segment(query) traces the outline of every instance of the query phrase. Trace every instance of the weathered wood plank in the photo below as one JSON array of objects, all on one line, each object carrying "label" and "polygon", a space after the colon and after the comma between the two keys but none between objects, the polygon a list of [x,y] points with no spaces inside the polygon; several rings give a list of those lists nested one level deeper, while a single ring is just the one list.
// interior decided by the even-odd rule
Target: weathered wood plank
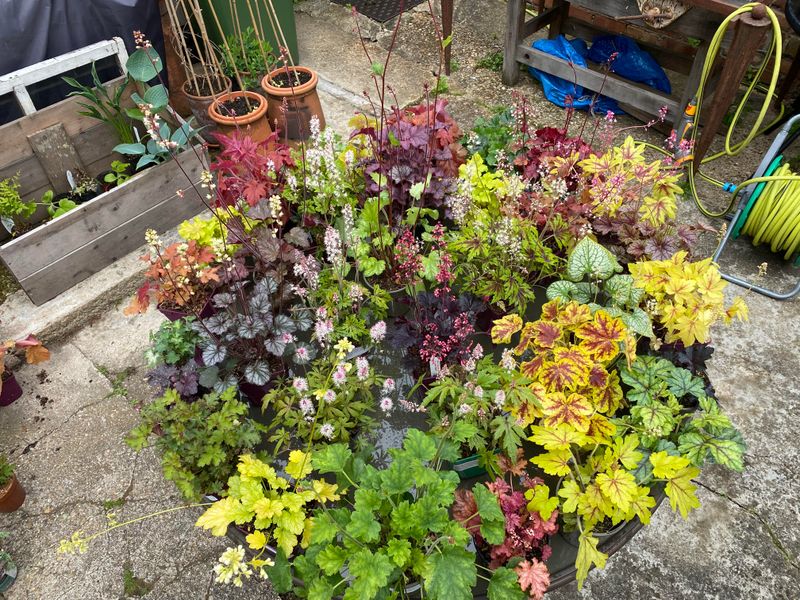
[{"label": "weathered wood plank", "polygon": [[45,173],[55,193],[62,193],[70,190],[70,186],[65,173],[70,170],[75,177],[79,173],[86,173],[86,168],[66,132],[62,123],[58,123],[28,136],[28,141]]},{"label": "weathered wood plank", "polygon": [[678,103],[676,99],[662,94],[654,90],[618,78],[612,74],[607,74],[580,67],[569,62],[521,44],[517,50],[517,61],[570,81],[594,91],[601,91],[605,95],[629,103],[654,116],[658,114],[659,109],[663,106],[667,106],[668,111],[667,120],[673,120],[678,115]]},{"label": "weathered wood plank", "polygon": [[[24,158],[34,156],[33,151],[27,141],[28,136],[53,125],[63,123],[67,135],[72,138],[96,127],[101,126],[109,131],[114,132],[111,128],[95,119],[78,113],[83,110],[78,103],[86,100],[78,97],[70,97],[60,102],[0,127],[0,138],[3,142],[0,146],[0,168]],[[129,85],[123,94],[121,102],[123,106],[133,106],[130,102],[130,94],[135,90]],[[123,79],[119,78],[107,83],[110,95],[122,83]]]},{"label": "weathered wood plank", "polygon": [[76,249],[21,281],[21,286],[34,304],[39,305],[50,300],[79,282],[96,273],[142,245],[145,231],[152,228],[162,233],[184,220],[198,215],[206,208],[199,195],[193,189],[186,192],[184,199],[174,195],[132,219]]},{"label": "weathered wood plank", "polygon": [[[75,209],[13,240],[0,248],[0,256],[20,282],[58,260],[63,256],[85,246],[93,240],[115,229],[162,202],[166,197],[174,195],[178,189],[185,191],[192,189],[191,183],[198,181],[204,165],[191,149],[179,155],[180,166],[173,160],[137,174],[120,187],[100,195]],[[191,182],[187,180],[180,167],[184,169],[191,178]]]}]

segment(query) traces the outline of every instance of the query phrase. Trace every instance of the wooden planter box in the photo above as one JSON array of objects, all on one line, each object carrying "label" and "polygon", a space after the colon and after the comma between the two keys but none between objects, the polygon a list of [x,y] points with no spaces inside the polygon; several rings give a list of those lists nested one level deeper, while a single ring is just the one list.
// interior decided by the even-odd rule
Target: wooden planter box
[{"label": "wooden planter box", "polygon": [[[135,175],[123,184],[20,236],[6,241],[0,248],[0,257],[34,304],[42,304],[141,246],[147,228],[162,232],[203,211],[205,207],[193,184],[198,184],[205,159],[204,152],[200,146],[183,152],[178,158],[145,170]],[[24,199],[39,199],[48,188],[58,192],[67,190],[65,170],[79,168],[93,177],[109,168],[111,161],[122,158],[111,150],[118,142],[113,129],[101,122],[78,114],[77,98],[71,98],[0,127],[0,179],[19,173],[20,193]],[[48,215],[39,213],[44,222]],[[108,86],[119,85],[117,80]]]}]

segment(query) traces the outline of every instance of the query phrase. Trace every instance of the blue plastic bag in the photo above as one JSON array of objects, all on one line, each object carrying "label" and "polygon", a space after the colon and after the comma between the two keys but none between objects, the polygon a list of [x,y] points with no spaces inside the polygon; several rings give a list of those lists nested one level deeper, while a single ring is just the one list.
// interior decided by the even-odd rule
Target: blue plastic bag
[{"label": "blue plastic bag", "polygon": [[627,79],[647,85],[667,94],[671,93],[671,84],[664,71],[651,55],[641,49],[633,39],[619,35],[596,36],[588,53],[589,60],[596,63],[607,63],[614,52],[618,53],[615,59],[611,64],[611,71]]},{"label": "blue plastic bag", "polygon": [[[559,106],[564,107],[570,106],[579,110],[587,110],[591,107],[595,113],[604,113],[610,110],[617,115],[622,113],[616,102],[612,99],[602,96],[595,98],[595,93],[591,91],[584,91],[583,87],[574,83],[530,67],[529,71],[533,77],[541,82],[545,97],[550,101]],[[531,47],[546,53],[571,62],[576,66],[587,67],[586,56],[588,52],[585,41],[577,38],[571,42],[561,35],[554,39],[546,39],[536,40]]]}]

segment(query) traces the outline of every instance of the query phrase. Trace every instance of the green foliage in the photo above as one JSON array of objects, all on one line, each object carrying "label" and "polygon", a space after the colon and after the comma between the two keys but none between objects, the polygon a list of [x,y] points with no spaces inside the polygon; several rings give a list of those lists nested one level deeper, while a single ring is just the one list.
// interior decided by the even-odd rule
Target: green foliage
[{"label": "green foliage", "polygon": [[7,458],[4,454],[0,454],[0,489],[10,481],[14,474],[14,466],[8,462]]},{"label": "green foliage", "polygon": [[479,360],[473,372],[463,373],[459,367],[452,373],[433,382],[426,394],[422,404],[430,410],[431,433],[449,438],[452,422],[457,420],[462,431],[468,426],[470,434],[459,451],[459,455],[480,454],[490,471],[495,472],[497,458],[494,450],[500,450],[510,457],[515,457],[525,435],[523,428],[518,425],[516,417],[510,412],[534,402],[535,394],[528,386],[531,382],[521,374],[509,371],[496,364],[492,355]]},{"label": "green foliage", "polygon": [[123,570],[123,589],[125,597],[141,597],[146,595],[152,590],[153,584],[149,583],[145,580],[136,576],[129,566],[126,565]]},{"label": "green foliage", "polygon": [[[405,586],[420,581],[424,584],[425,596],[435,600],[470,598],[477,576],[474,555],[463,549],[470,536],[459,524],[451,519],[448,510],[453,502],[458,479],[454,472],[436,470],[438,445],[421,431],[411,429],[407,434],[402,449],[390,449],[391,464],[381,470],[368,465],[343,444],[329,445],[315,454],[312,465],[318,472],[335,476],[342,490],[350,489],[353,508],[316,510],[307,556],[294,559],[296,573],[305,581],[306,589],[296,588],[295,593],[308,598],[316,598],[315,590],[331,590],[345,583],[344,599],[367,600],[401,594]],[[493,508],[485,508],[488,519]]]},{"label": "green foliage", "polygon": [[[331,441],[351,441],[356,431],[360,432],[356,443],[363,443],[368,433],[375,427],[376,422],[372,414],[375,407],[374,388],[381,385],[384,379],[371,368],[365,358],[361,357],[355,361],[343,361],[341,356],[334,351],[313,362],[305,378],[282,381],[265,395],[263,402],[263,410],[272,407],[276,414],[268,429],[269,440],[275,444],[274,453],[291,444],[292,438],[314,445],[325,444]],[[342,377],[339,384],[331,384],[333,376]]]},{"label": "green foliage", "polygon": [[112,125],[121,144],[132,143],[136,140],[131,118],[127,115],[121,105],[123,95],[130,82],[130,65],[127,66],[129,74],[118,86],[112,95],[109,90],[98,77],[95,64],[93,61],[91,71],[93,87],[88,87],[73,78],[67,77],[62,78],[65,82],[75,89],[69,96],[81,96],[89,102],[80,102],[79,106],[86,109],[78,113]]},{"label": "green foliage", "polygon": [[240,456],[236,475],[228,479],[227,496],[215,502],[198,519],[196,525],[211,531],[214,536],[225,536],[231,523],[239,525],[247,524],[252,526],[252,533],[246,537],[250,549],[263,553],[266,545],[271,544],[279,548],[285,556],[291,556],[305,530],[309,525],[308,515],[310,502],[321,504],[339,499],[336,486],[319,479],[315,480],[307,479],[312,470],[312,456],[295,449],[290,454],[285,472],[293,481],[278,475],[273,467],[249,454]]},{"label": "green foliage", "polygon": [[104,182],[109,184],[113,187],[121,185],[130,178],[128,171],[130,164],[125,162],[115,160],[111,162],[110,168],[110,172],[106,173],[103,179]]},{"label": "green foliage", "polygon": [[200,337],[193,327],[194,317],[188,317],[174,321],[164,321],[156,331],[150,333],[150,346],[146,352],[147,364],[152,368],[161,364],[178,365],[193,357]]},{"label": "green foliage", "polygon": [[610,251],[590,238],[585,237],[575,246],[568,258],[565,273],[565,278],[554,282],[547,287],[547,299],[566,302],[573,301],[589,305],[593,312],[602,308],[611,316],[620,318],[628,329],[641,336],[654,337],[651,320],[647,313],[639,307],[645,292],[634,285],[634,281],[630,274],[620,274],[622,268]]},{"label": "green foliage", "polygon": [[161,83],[151,86],[147,83],[158,76],[163,69],[161,59],[152,47],[137,49],[129,58],[126,64],[129,76],[144,88],[144,94],[134,93],[130,96],[136,107],[125,110],[128,117],[142,120],[147,129],[148,139],[142,139],[135,130],[135,138],[115,146],[114,151],[126,155],[140,157],[134,167],[137,171],[149,165],[164,162],[187,147],[189,140],[195,136],[196,132],[188,122],[182,124],[173,131],[168,123],[162,120],[156,125],[151,115],[156,115],[167,108],[169,100],[168,90]]},{"label": "green foliage", "polygon": [[[468,188],[472,199],[471,209],[462,221],[459,228],[450,232],[448,250],[452,256],[457,285],[479,297],[488,298],[490,302],[504,309],[524,313],[527,306],[535,297],[538,281],[558,273],[560,260],[555,250],[543,242],[536,227],[522,219],[504,216],[503,207],[509,191],[509,184],[500,173],[491,172],[479,154],[475,154],[460,169],[460,176],[469,182]],[[560,242],[554,242],[557,248]]]},{"label": "green foliage", "polygon": [[503,53],[500,51],[494,51],[486,54],[476,63],[476,68],[483,68],[498,73],[502,70],[503,64]]},{"label": "green foliage", "polygon": [[209,393],[198,399],[186,401],[174,390],[169,390],[161,397],[142,408],[140,415],[141,423],[126,437],[126,441],[134,450],[141,451],[147,444],[149,435],[156,430],[155,445],[163,452],[162,463],[165,477],[173,481],[188,500],[197,500],[205,493],[219,494],[225,490],[225,483],[234,470],[236,458],[242,451],[254,448],[261,441],[260,426],[248,417],[248,406],[237,398],[236,388],[230,388],[221,394]]},{"label": "green foliage", "polygon": [[224,74],[236,81],[236,73],[240,76],[245,90],[260,90],[260,83],[263,76],[271,71],[276,62],[271,44],[266,40],[260,41],[253,27],[248,27],[241,31],[241,35],[231,35],[226,38],[227,45],[217,49],[221,57]]},{"label": "green foliage", "polygon": [[[641,356],[629,367],[622,367],[619,372],[623,382],[630,388],[625,395],[631,404],[630,415],[618,419],[618,426],[641,432],[641,446],[653,452],[667,449],[672,455],[685,457],[694,466],[701,467],[707,462],[719,464],[737,471],[743,470],[743,460],[746,447],[740,433],[720,410],[715,399],[711,396],[706,395],[704,381],[687,370],[676,366],[664,359],[653,356]],[[698,405],[695,411],[686,410],[685,406]],[[639,471],[639,477],[649,472],[649,468]]]},{"label": "green foliage", "polygon": [[489,166],[493,168],[497,167],[497,152],[508,153],[512,142],[514,131],[514,122],[510,108],[500,106],[493,109],[492,115],[487,118],[481,117],[477,118],[471,132],[464,138],[463,142],[470,153],[478,153]]},{"label": "green foliage", "polygon": [[8,232],[12,234],[18,222],[30,218],[34,213],[36,209],[36,203],[31,201],[27,202],[23,202],[20,196],[19,191],[18,174],[7,179],[0,179],[0,220]]},{"label": "green foliage", "polygon": [[[9,570],[13,569],[15,565],[9,552],[3,549],[2,540],[9,536],[9,532],[0,531],[0,567],[2,567],[5,562],[5,567]],[[2,459],[1,455],[0,459]]]}]

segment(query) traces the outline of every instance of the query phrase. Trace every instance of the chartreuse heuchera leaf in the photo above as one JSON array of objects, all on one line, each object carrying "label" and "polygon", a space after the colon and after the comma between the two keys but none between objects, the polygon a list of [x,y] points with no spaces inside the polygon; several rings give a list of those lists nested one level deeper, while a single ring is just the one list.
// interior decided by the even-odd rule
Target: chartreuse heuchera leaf
[{"label": "chartreuse heuchera leaf", "polygon": [[608,556],[597,548],[599,540],[589,533],[585,532],[579,536],[579,545],[576,563],[577,572],[576,577],[578,584],[578,589],[581,589],[590,569],[594,565],[601,569],[604,568]]},{"label": "chartreuse heuchera leaf", "polygon": [[310,524],[306,510],[306,504],[312,501],[323,503],[336,497],[336,486],[320,480],[313,482],[304,478],[312,471],[306,466],[313,458],[300,451],[295,451],[290,456],[287,474],[296,475],[294,483],[277,475],[275,469],[252,455],[241,455],[237,469],[239,473],[228,480],[228,496],[212,504],[198,519],[196,525],[205,529],[210,529],[213,536],[224,536],[231,522],[239,525],[252,524],[254,530],[248,537],[248,544],[262,547],[269,542],[274,542],[288,557],[292,554],[306,526]]}]

